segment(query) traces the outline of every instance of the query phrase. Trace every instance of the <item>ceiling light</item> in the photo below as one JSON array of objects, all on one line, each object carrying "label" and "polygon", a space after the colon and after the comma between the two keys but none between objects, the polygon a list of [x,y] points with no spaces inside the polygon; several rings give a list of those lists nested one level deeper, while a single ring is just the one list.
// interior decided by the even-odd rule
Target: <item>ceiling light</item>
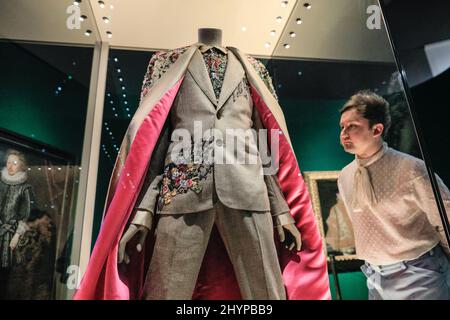
[{"label": "ceiling light", "polygon": [[287,7],[288,3],[288,1],[282,1],[281,3],[281,7]]},{"label": "ceiling light", "polygon": [[123,78],[121,77],[119,77],[119,81],[122,82],[123,82]]},{"label": "ceiling light", "polygon": [[76,0],[73,2],[75,3],[73,4],[78,6],[81,2],[81,0]]},{"label": "ceiling light", "polygon": [[109,23],[110,21],[108,17],[104,17],[102,18],[105,23]]},{"label": "ceiling light", "polygon": [[117,57],[113,59],[115,60],[113,61],[118,62],[119,61]]},{"label": "ceiling light", "polygon": [[109,38],[112,38],[112,32],[108,31],[106,33]]},{"label": "ceiling light", "polygon": [[105,5],[104,1],[98,1],[99,6],[102,8],[106,7],[105,6]]},{"label": "ceiling light", "polygon": [[110,5],[110,9],[113,10],[114,10],[114,6],[112,5]]},{"label": "ceiling light", "polygon": [[282,17],[280,16],[279,15],[276,19],[277,23],[281,23],[282,21]]},{"label": "ceiling light", "polygon": [[90,30],[86,30],[85,34],[86,36],[90,36],[92,33],[92,31]]},{"label": "ceiling light", "polygon": [[271,44],[268,42],[267,41],[264,45],[265,48],[269,48]]},{"label": "ceiling light", "polygon": [[277,31],[274,30],[270,31],[270,35],[273,36],[277,35],[276,34],[276,32]]},{"label": "ceiling light", "polygon": [[290,47],[290,45],[288,44],[284,44],[284,48],[287,49],[291,48]]},{"label": "ceiling light", "polygon": [[292,37],[292,38],[296,36],[295,32],[290,32],[290,37]]},{"label": "ceiling light", "polygon": [[297,24],[302,24],[302,19],[301,18],[297,18],[296,21]]},{"label": "ceiling light", "polygon": [[244,32],[247,31],[247,28],[245,26],[240,29]]},{"label": "ceiling light", "polygon": [[309,8],[310,10],[312,6],[308,3],[304,3],[304,7],[309,10]]},{"label": "ceiling light", "polygon": [[87,16],[85,15],[81,15],[80,17],[80,21],[85,21],[87,18]]},{"label": "ceiling light", "polygon": [[117,70],[118,73],[121,73],[121,69],[119,67]]}]

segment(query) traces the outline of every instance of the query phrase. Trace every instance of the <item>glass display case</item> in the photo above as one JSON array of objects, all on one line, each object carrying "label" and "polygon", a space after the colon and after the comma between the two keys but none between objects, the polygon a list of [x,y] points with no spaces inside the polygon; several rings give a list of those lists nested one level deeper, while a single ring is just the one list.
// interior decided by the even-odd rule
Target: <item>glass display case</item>
[{"label": "glass display case", "polygon": [[[328,264],[330,287],[333,299],[367,299],[370,295],[367,285],[367,277],[361,270],[365,263],[358,251],[353,215],[348,208],[338,186],[339,177],[356,156],[343,147],[341,109],[355,93],[367,90],[388,102],[391,126],[383,139],[391,149],[424,162],[424,168],[429,175],[436,170],[448,184],[448,170],[438,152],[443,147],[435,136],[445,139],[445,125],[430,125],[435,119],[424,103],[413,109],[409,86],[414,87],[412,93],[426,101],[431,97],[421,89],[429,82],[445,77],[449,63],[433,67],[440,76],[422,80],[414,56],[423,62],[423,52],[402,56],[408,46],[396,32],[400,24],[395,21],[396,1],[357,0],[269,1],[229,1],[220,4],[207,1],[145,1],[93,0],[68,1],[45,0],[37,2],[0,0],[2,9],[0,13],[0,111],[0,158],[4,167],[9,161],[19,161],[25,173],[30,202],[26,204],[27,212],[16,218],[17,212],[8,213],[11,223],[1,220],[0,235],[4,247],[8,247],[20,221],[28,226],[12,255],[2,273],[3,297],[23,299],[71,299],[88,267],[88,262],[106,216],[105,208],[116,164],[129,126],[141,104],[151,57],[178,48],[182,51],[198,41],[197,33],[200,28],[217,28],[223,31],[223,47],[236,48],[259,61],[267,72],[289,132],[291,145],[307,187],[312,209],[322,241],[321,245]],[[438,199],[437,206],[432,192],[430,211],[444,219],[447,198]],[[447,52],[448,33],[443,32],[439,46],[428,47],[427,52]],[[444,228],[437,219],[432,222],[439,229],[441,245],[445,247]],[[440,119],[445,122],[444,99],[439,102]],[[426,184],[437,194],[437,181]],[[27,283],[28,289],[18,287],[19,282]],[[396,175],[385,172],[386,181]],[[395,51],[391,44],[396,42],[401,49]],[[162,64],[160,77],[167,71]],[[419,122],[426,124],[418,131]]]}]

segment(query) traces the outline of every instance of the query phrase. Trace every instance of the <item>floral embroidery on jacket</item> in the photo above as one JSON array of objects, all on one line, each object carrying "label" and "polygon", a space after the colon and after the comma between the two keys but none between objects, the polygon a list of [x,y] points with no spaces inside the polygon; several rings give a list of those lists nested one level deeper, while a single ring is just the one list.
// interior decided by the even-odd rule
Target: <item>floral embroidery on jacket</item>
[{"label": "floral embroidery on jacket", "polygon": [[202,191],[202,187],[199,182],[205,179],[211,171],[213,167],[212,165],[204,164],[196,164],[192,163],[186,164],[180,164],[170,163],[165,166],[163,178],[160,191],[160,195],[158,203],[160,209],[165,205],[171,204],[172,198],[179,194],[185,193],[191,190],[196,193],[200,193]]},{"label": "floral embroidery on jacket", "polygon": [[250,95],[249,84],[247,79],[246,77],[242,79],[242,80],[238,85],[234,91],[232,96],[233,100],[233,104],[239,97],[243,96],[245,99],[249,100],[250,99]]},{"label": "floral embroidery on jacket", "polygon": [[186,47],[178,48],[173,50],[167,51],[159,51],[153,54],[149,62],[145,76],[143,81],[140,100],[142,100],[148,93],[153,83],[161,77],[179,57],[182,54],[189,48],[187,45]]},{"label": "floral embroidery on jacket", "polygon": [[262,62],[250,56],[248,56],[249,61],[253,66],[258,74],[265,84],[276,100],[278,100],[278,96],[277,95],[271,78],[269,73],[266,68]]},{"label": "floral embroidery on jacket", "polygon": [[174,161],[167,164],[164,169],[164,172],[160,190],[160,195],[158,203],[159,209],[160,209],[165,205],[171,204],[172,198],[178,194],[185,193],[191,190],[199,194],[202,190],[202,186],[199,182],[207,178],[207,176],[213,169],[213,146],[214,137],[210,137],[191,144],[191,149],[187,151],[185,156],[180,150],[180,153]]}]

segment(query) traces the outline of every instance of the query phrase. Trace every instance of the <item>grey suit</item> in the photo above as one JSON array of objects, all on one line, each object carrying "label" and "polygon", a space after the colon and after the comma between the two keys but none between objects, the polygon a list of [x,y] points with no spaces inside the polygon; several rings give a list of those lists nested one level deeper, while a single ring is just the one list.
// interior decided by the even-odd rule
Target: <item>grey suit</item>
[{"label": "grey suit", "polygon": [[[188,188],[185,192],[165,193],[171,200],[155,208],[155,203],[164,193],[163,185],[172,183],[171,167],[178,172],[186,167],[178,166],[173,156],[176,143],[168,141],[171,132],[177,129],[186,130],[190,135],[194,135],[194,121],[201,121],[202,135],[216,129],[211,138],[200,142],[212,147],[214,155],[230,141],[225,129],[239,129],[262,128],[261,122],[254,108],[243,67],[232,52],[228,49],[228,62],[220,95],[216,98],[201,52],[197,50],[193,56],[180,89],[171,109],[169,128],[161,137],[167,149],[164,160],[165,172],[149,186],[144,186],[145,193],[138,200],[137,208],[143,211],[160,214],[156,232],[156,241],[143,296],[149,299],[190,299],[208,242],[212,227],[216,223],[234,268],[243,297],[247,299],[285,299],[285,293],[273,237],[273,226],[271,217],[290,212],[280,188],[276,175],[266,176],[262,174],[262,166],[256,139],[239,137],[244,146],[244,156],[256,155],[256,162],[251,164],[225,163],[213,162],[202,167],[203,173],[194,165],[198,190],[194,191]],[[138,214],[134,218],[133,223],[146,225],[149,218]],[[230,153],[226,159],[236,161],[243,154]],[[216,136],[217,131],[221,133],[222,140]],[[163,151],[155,150],[156,155]],[[163,186],[158,187],[162,179]],[[203,150],[203,155],[209,154]]]}]

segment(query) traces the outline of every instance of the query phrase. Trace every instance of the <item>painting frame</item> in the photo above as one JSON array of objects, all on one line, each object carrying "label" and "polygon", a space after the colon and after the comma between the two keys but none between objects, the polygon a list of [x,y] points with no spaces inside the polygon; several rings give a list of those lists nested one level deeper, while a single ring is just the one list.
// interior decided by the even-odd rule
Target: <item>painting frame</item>
[{"label": "painting frame", "polygon": [[[321,202],[319,186],[320,181],[336,181],[336,189],[337,187],[337,180],[341,171],[305,171],[304,174],[305,183],[306,183],[309,191],[314,214],[319,230],[320,234],[322,238],[322,243],[323,251],[328,260],[330,260],[330,255],[328,251],[326,238],[326,234],[324,224],[324,214]],[[335,255],[334,257],[335,261],[354,261],[359,260],[356,254],[344,254],[342,255]]]},{"label": "painting frame", "polygon": [[[11,270],[27,272],[12,274],[6,278],[11,284],[7,286],[13,288],[15,284],[22,284],[17,291],[13,292],[12,299],[9,291],[2,291],[2,295],[8,294],[8,299],[21,300],[28,300],[32,299],[45,300],[61,299],[66,288],[66,284],[62,279],[66,278],[65,269],[60,266],[71,246],[71,235],[73,231],[75,201],[79,176],[78,160],[74,155],[38,141],[1,128],[0,133],[0,168],[5,165],[6,158],[11,151],[17,152],[21,155],[24,167],[23,171],[27,173],[26,182],[33,191],[32,203],[34,208],[26,221],[27,226],[32,233],[26,238],[27,232],[19,240],[14,257],[16,264],[11,266]],[[30,258],[30,251],[39,254]],[[29,239],[40,239],[35,243]],[[16,260],[25,256],[27,260]]]}]

